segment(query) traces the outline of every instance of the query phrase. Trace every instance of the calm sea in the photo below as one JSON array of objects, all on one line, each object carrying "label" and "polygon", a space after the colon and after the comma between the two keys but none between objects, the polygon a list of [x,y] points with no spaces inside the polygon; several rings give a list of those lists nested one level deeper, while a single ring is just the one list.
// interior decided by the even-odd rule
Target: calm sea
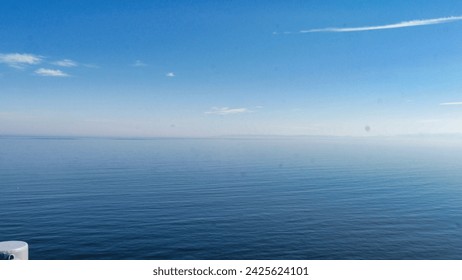
[{"label": "calm sea", "polygon": [[462,145],[453,145],[370,139],[324,138],[184,139],[158,139],[142,140],[2,137],[0,141],[0,241],[21,240],[29,242],[31,259],[462,259]]}]

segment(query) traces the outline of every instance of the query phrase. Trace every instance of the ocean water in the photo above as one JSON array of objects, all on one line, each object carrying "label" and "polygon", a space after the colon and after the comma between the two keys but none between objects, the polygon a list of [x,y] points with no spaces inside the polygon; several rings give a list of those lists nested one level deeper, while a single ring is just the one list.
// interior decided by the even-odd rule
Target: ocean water
[{"label": "ocean water", "polygon": [[370,139],[324,138],[174,139],[110,139],[1,137],[0,142],[0,241],[21,240],[29,242],[31,259],[462,259],[462,145],[453,145]]}]

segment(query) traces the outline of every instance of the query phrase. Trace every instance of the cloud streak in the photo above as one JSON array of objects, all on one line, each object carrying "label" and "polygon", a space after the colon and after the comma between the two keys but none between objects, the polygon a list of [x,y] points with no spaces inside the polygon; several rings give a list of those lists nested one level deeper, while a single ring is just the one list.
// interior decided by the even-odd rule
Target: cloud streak
[{"label": "cloud streak", "polygon": [[230,115],[235,114],[248,113],[252,112],[252,111],[246,108],[238,108],[220,107],[213,107],[208,111],[204,112],[205,114],[224,115]]},{"label": "cloud streak", "polygon": [[63,67],[74,67],[78,66],[78,63],[72,60],[68,59],[64,59],[62,60],[56,61],[52,63],[52,64]]},{"label": "cloud streak", "polygon": [[68,74],[63,72],[64,71],[58,70],[41,68],[37,70],[34,72],[38,75],[42,76],[59,77],[66,77],[70,76]]},{"label": "cloud streak", "polygon": [[6,64],[11,67],[19,69],[23,69],[25,66],[30,65],[34,65],[38,64],[42,62],[42,57],[37,55],[30,54],[10,53],[6,54],[0,53],[0,63]]},{"label": "cloud streak", "polygon": [[462,105],[462,102],[444,102],[446,103],[441,103],[438,105],[445,106],[458,106]]},{"label": "cloud streak", "polygon": [[[462,16],[452,16],[448,17],[430,19],[416,20],[405,21],[397,23],[390,24],[384,25],[371,26],[355,27],[332,27],[316,29],[302,30],[295,33],[305,33],[328,32],[354,32],[371,31],[378,30],[393,29],[413,27],[420,26],[441,24],[453,22],[462,20]],[[292,32],[284,32],[284,34],[289,34]]]},{"label": "cloud streak", "polygon": [[146,64],[140,60],[136,60],[132,65],[134,67],[144,67],[148,65]]}]

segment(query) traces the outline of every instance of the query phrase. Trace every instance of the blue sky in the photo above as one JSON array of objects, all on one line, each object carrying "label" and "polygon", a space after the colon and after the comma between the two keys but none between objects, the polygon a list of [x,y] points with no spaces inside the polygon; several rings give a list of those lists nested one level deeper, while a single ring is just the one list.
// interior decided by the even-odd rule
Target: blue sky
[{"label": "blue sky", "polygon": [[187,137],[192,136],[244,135],[346,135],[351,136],[462,133],[462,43],[462,1],[131,1],[1,1],[0,18],[0,135],[143,136]]}]

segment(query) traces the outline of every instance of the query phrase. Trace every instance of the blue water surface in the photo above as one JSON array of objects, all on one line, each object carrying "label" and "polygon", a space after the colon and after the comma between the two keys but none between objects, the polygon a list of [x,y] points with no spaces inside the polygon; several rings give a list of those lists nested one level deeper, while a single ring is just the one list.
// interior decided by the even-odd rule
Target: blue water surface
[{"label": "blue water surface", "polygon": [[462,146],[398,143],[378,139],[312,138],[145,139],[121,139],[0,137],[0,241],[21,240],[29,242],[31,259],[462,259]]}]

